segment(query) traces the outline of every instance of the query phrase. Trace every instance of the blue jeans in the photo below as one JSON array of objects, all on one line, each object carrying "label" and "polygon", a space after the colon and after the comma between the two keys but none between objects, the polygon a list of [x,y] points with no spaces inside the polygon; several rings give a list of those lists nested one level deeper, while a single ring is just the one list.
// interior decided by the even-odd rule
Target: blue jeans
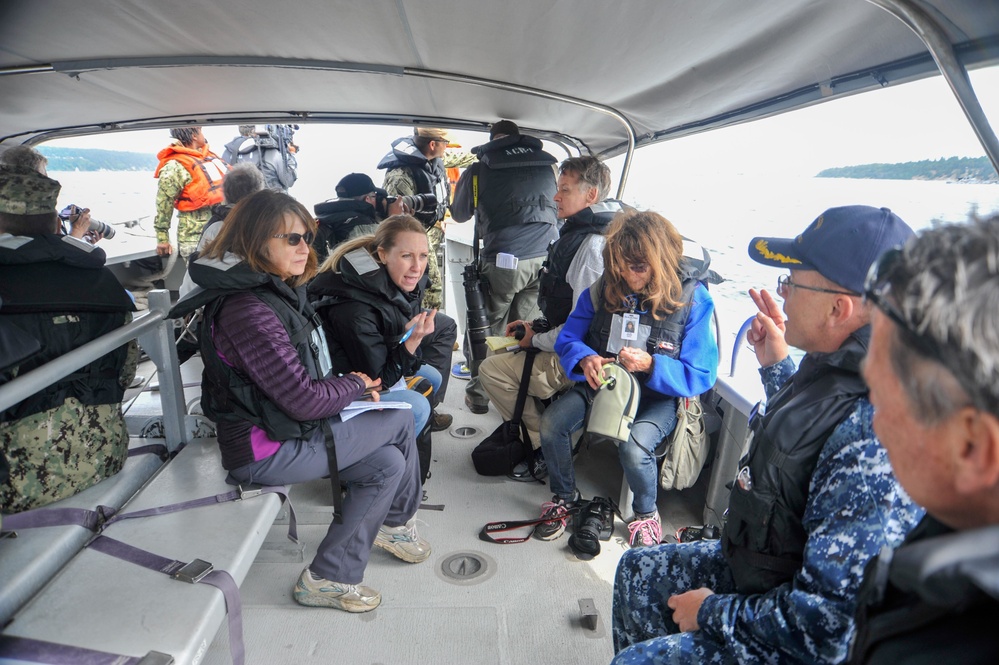
[{"label": "blue jeans", "polygon": [[[412,412],[415,423],[415,430],[418,435],[427,424],[432,410],[431,401],[418,392],[409,389],[393,391],[382,395],[383,401],[399,401],[409,403],[412,407]],[[414,375],[424,377],[432,386],[435,394],[440,390],[442,379],[441,373],[431,365],[423,364]]]},{"label": "blue jeans", "polygon": [[[647,514],[655,512],[658,483],[657,459],[651,454],[662,440],[671,433],[675,425],[677,404],[675,398],[652,398],[648,392],[643,392],[629,439],[618,447],[619,459],[628,482],[634,494],[633,509],[636,514]],[[555,495],[564,500],[572,500],[575,490],[575,479],[572,458],[572,434],[583,427],[594,393],[588,385],[579,383],[549,406],[542,414],[540,430],[541,445],[548,468],[551,489]]]}]

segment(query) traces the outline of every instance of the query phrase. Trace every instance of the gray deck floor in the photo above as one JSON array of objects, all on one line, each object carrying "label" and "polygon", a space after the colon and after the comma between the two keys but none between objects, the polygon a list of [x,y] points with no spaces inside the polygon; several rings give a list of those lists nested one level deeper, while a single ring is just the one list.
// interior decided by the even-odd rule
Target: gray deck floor
[{"label": "gray deck floor", "polygon": [[[363,583],[382,592],[381,607],[362,615],[296,605],[291,590],[302,569],[310,560],[330,521],[330,489],[326,480],[295,487],[291,494],[298,518],[301,547],[286,539],[287,521],[279,517],[241,588],[247,664],[319,663],[443,665],[460,663],[507,664],[523,663],[606,664],[613,655],[610,627],[611,593],[616,563],[626,547],[627,526],[618,519],[611,541],[601,543],[601,553],[590,561],[579,561],[567,547],[567,535],[551,543],[534,540],[515,545],[496,545],[477,538],[485,522],[537,517],[542,503],[551,497],[546,485],[477,476],[469,458],[473,446],[500,423],[494,409],[484,415],[472,415],[463,405],[464,381],[453,380],[442,410],[455,416],[451,431],[434,434],[433,474],[425,486],[427,504],[443,505],[443,511],[420,509],[420,533],[433,544],[434,554],[424,564],[407,564],[380,550],[373,551]],[[619,496],[621,473],[613,446],[585,447],[576,460],[578,481],[583,496]],[[700,523],[707,472],[695,487],[682,492],[660,492],[659,505],[667,540],[679,526]],[[442,573],[442,563],[460,568],[464,552],[476,556],[485,565],[485,573],[472,580],[458,581]],[[214,665],[231,663],[225,625],[207,650],[203,663]],[[599,616],[595,631],[583,626],[579,600],[591,598]],[[185,382],[198,381],[197,359],[183,366]],[[471,438],[454,437],[453,430],[473,426],[479,433]],[[142,419],[144,395],[133,408],[133,423]],[[188,389],[189,401],[198,391]]]}]

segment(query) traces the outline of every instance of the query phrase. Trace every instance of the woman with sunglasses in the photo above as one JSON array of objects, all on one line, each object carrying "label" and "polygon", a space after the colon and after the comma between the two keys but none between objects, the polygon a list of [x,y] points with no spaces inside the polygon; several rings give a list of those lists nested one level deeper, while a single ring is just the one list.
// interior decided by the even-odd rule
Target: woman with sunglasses
[{"label": "woman with sunglasses", "polygon": [[426,232],[419,221],[409,215],[394,215],[382,221],[373,235],[360,236],[336,247],[309,287],[309,293],[321,317],[330,347],[333,369],[340,372],[359,371],[381,380],[383,388],[395,386],[403,377],[416,376],[425,378],[433,388],[433,395],[428,397],[414,390],[395,390],[386,399],[406,401],[412,405],[418,434],[428,426],[440,431],[450,425],[451,416],[436,413],[431,424],[432,407],[443,401],[457,327],[453,319],[435,310],[421,310],[421,301],[428,284],[427,267],[430,257]]},{"label": "woman with sunglasses", "polygon": [[[415,564],[429,557],[431,549],[410,524],[422,497],[412,417],[402,410],[369,411],[343,423],[337,413],[379,382],[359,372],[338,376],[331,372],[325,340],[303,286],[316,272],[316,256],[310,245],[317,223],[302,205],[284,193],[265,189],[240,201],[227,217],[219,234],[190,265],[192,280],[207,291],[195,296],[206,306],[200,337],[205,368],[202,403],[208,416],[216,422],[223,464],[233,482],[284,485],[331,476],[347,488],[346,496],[312,563],[304,570],[294,589],[294,598],[303,605],[330,607],[351,612],[366,612],[379,606],[380,593],[360,584],[373,544]],[[334,491],[335,505],[340,497],[339,486]]]},{"label": "woman with sunglasses", "polygon": [[713,302],[705,286],[697,280],[705,278],[700,265],[683,257],[683,239],[668,220],[656,213],[632,210],[620,214],[608,227],[603,255],[604,275],[580,296],[554,346],[563,367],[576,385],[545,410],[541,422],[541,444],[548,467],[553,499],[542,506],[542,517],[553,518],[537,527],[534,535],[543,540],[557,539],[564,531],[569,511],[580,500],[572,464],[572,434],[582,427],[596,391],[604,381],[604,365],[616,361],[637,378],[641,386],[640,402],[629,440],[619,446],[619,458],[634,496],[632,507],[636,517],[629,526],[631,547],[655,545],[661,541],[661,524],[656,505],[658,470],[654,450],[672,431],[676,419],[677,397],[693,397],[706,391],[714,385],[719,354],[712,324]]}]

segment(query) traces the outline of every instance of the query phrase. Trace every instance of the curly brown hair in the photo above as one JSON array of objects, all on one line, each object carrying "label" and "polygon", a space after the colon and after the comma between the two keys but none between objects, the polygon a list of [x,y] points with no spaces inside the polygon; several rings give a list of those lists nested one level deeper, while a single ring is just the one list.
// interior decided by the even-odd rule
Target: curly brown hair
[{"label": "curly brown hair", "polygon": [[[661,215],[652,211],[628,210],[618,214],[608,227],[603,255],[604,267],[604,282],[603,295],[605,308],[611,312],[628,312],[627,297],[636,294],[639,299],[639,309],[650,312],[653,317],[658,320],[666,317],[681,306],[682,286],[679,274],[680,261],[683,254],[683,239],[671,222]],[[649,282],[640,293],[634,294],[622,275],[628,264],[647,263],[651,273]]]}]

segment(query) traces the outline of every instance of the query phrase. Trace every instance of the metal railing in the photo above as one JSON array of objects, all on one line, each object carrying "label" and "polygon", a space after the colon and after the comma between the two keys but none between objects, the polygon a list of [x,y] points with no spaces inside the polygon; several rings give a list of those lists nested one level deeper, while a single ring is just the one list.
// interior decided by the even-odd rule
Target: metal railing
[{"label": "metal railing", "polygon": [[135,339],[156,366],[159,378],[164,433],[167,447],[171,452],[190,441],[191,436],[185,424],[186,410],[174,335],[174,322],[167,317],[171,304],[168,290],[153,290],[148,293],[149,310],[134,321],[81,346],[47,363],[0,386],[0,411],[5,410],[103,356],[112,350]]}]

